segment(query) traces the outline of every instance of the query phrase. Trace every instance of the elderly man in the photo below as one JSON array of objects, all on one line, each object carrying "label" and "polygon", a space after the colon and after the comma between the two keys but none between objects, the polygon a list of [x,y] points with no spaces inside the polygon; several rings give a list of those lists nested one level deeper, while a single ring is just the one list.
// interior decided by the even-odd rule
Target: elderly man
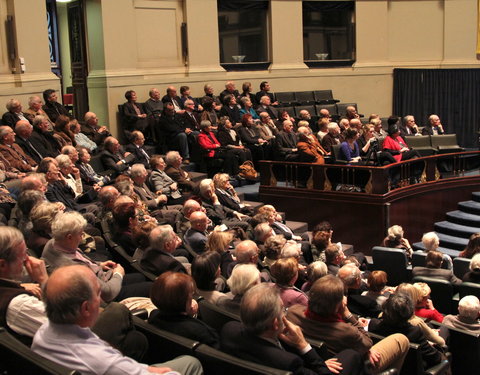
[{"label": "elderly man", "polygon": [[131,134],[131,142],[125,148],[126,151],[132,154],[135,158],[134,163],[139,163],[144,165],[148,170],[149,166],[150,156],[147,152],[144,146],[145,141],[145,137],[143,133],[139,131],[133,131]]},{"label": "elderly man", "polygon": [[222,106],[219,98],[213,93],[214,91],[213,86],[209,84],[205,84],[204,87],[205,96],[201,98],[201,104],[204,105],[204,103],[208,101],[212,101],[213,103],[212,108],[216,111],[220,111],[220,110]]},{"label": "elderly man", "polygon": [[104,143],[105,139],[111,135],[106,126],[98,126],[98,118],[96,114],[92,112],[86,112],[84,118],[85,122],[81,127],[81,132],[87,136],[91,140],[97,144],[97,146],[102,147]]},{"label": "elderly man", "polygon": [[236,260],[228,265],[226,272],[226,278],[230,277],[235,266],[239,264],[251,264],[255,265],[260,272],[260,275],[262,282],[267,282],[271,281],[271,278],[269,272],[262,271],[264,267],[259,260],[259,255],[260,251],[257,245],[254,241],[248,240],[243,240],[236,245],[234,252]]},{"label": "elderly man", "polygon": [[191,214],[198,211],[205,212],[205,208],[202,207],[200,203],[193,199],[188,199],[184,204],[181,210],[177,214],[175,220],[175,225],[176,233],[183,234],[187,232],[187,230],[191,228],[191,224],[190,219]]},{"label": "elderly man", "polygon": [[167,204],[181,204],[184,202],[184,198],[179,190],[178,184],[170,177],[164,172],[166,164],[163,158],[159,155],[153,155],[150,161],[151,172],[148,180],[148,184],[151,188],[151,190],[157,194],[165,194],[168,198]]},{"label": "elderly man", "polygon": [[105,218],[109,219],[113,218],[111,212],[115,203],[115,202],[120,195],[119,191],[113,186],[105,186],[100,189],[98,194],[98,198],[100,202],[101,206],[101,211],[99,216],[99,220]]},{"label": "elderly man", "polygon": [[186,258],[182,256],[175,257],[174,254],[177,248],[181,245],[182,241],[175,233],[170,225],[164,225],[156,227],[152,230],[149,236],[150,246],[145,252],[141,260],[141,267],[157,276],[167,271],[187,273],[187,269],[190,270],[190,264]]},{"label": "elderly man", "polygon": [[420,135],[421,135],[415,122],[415,118],[411,115],[408,115],[404,117],[403,116],[401,124],[399,127],[401,133],[400,134],[403,139],[405,136]]},{"label": "elderly man", "polygon": [[442,124],[441,123],[439,116],[435,114],[431,114],[433,115],[429,116],[428,123],[422,130],[422,135],[443,135],[445,132]]},{"label": "elderly man", "polygon": [[173,105],[175,113],[179,114],[183,114],[185,112],[184,111],[181,99],[177,94],[177,89],[173,86],[168,86],[166,90],[166,95],[162,97],[161,101],[162,101],[164,105],[164,107],[166,103],[170,103]]},{"label": "elderly man", "polygon": [[32,125],[27,121],[21,120],[16,123],[15,128],[16,137],[15,138],[15,143],[21,147],[25,154],[35,161],[38,164],[46,155],[42,155],[40,151],[33,145],[30,139],[32,135],[33,129]]},{"label": "elderly man", "polygon": [[30,122],[30,120],[26,117],[22,111],[22,106],[19,100],[14,99],[10,99],[6,104],[7,112],[4,113],[2,117],[2,124],[9,126],[14,129],[17,122],[21,120]]},{"label": "elderly man", "polygon": [[344,374],[362,374],[362,366],[360,356],[352,350],[347,350],[324,362],[305,339],[299,327],[286,319],[283,304],[278,291],[275,287],[267,284],[259,284],[247,291],[242,300],[240,310],[242,323],[235,321],[225,324],[221,333],[221,346],[223,351],[250,361],[256,362],[272,367],[290,371],[297,375],[304,374],[332,374],[340,371]]},{"label": "elderly man", "polygon": [[412,272],[412,278],[417,276],[422,277],[429,277],[433,278],[447,281],[454,285],[458,285],[462,283],[462,280],[458,279],[453,273],[453,269],[445,269],[441,268],[443,261],[443,256],[444,254],[436,250],[430,250],[427,254],[425,262],[425,267],[419,266],[413,267]]},{"label": "elderly man", "polygon": [[178,115],[176,115],[173,103],[169,101],[164,103],[164,109],[157,128],[157,139],[164,140],[170,149],[174,148],[179,150],[184,160],[185,164],[189,164],[190,160],[189,137],[193,137],[192,130],[191,128],[186,128]]},{"label": "elderly man", "polygon": [[49,130],[49,121],[47,116],[39,115],[33,119],[33,131],[29,139],[32,144],[40,154],[44,157],[56,157],[59,153],[59,145],[53,135],[53,132]]},{"label": "elderly man", "polygon": [[356,131],[360,133],[362,132],[362,128],[363,126],[361,120],[357,118],[353,118],[349,120],[349,127],[358,130]]},{"label": "elderly man", "polygon": [[298,112],[298,117],[299,121],[304,121],[308,122],[309,127],[312,131],[313,132],[318,132],[319,128],[318,130],[317,120],[316,122],[315,119],[312,119],[311,115],[308,110],[303,109],[305,110],[300,110],[299,114]]},{"label": "elderly man", "polygon": [[341,280],[332,275],[327,275],[315,281],[310,290],[308,307],[301,305],[295,305],[290,308],[287,314],[287,319],[300,326],[305,335],[325,342],[329,350],[337,353],[346,349],[352,349],[369,359],[375,373],[393,367],[400,370],[409,347],[409,340],[403,335],[399,334],[391,335],[374,345],[364,328],[367,322],[364,318],[357,319],[349,310],[344,292],[344,286]]},{"label": "elderly man", "polygon": [[192,99],[187,99],[184,103],[184,107],[185,111],[183,115],[182,116],[182,120],[186,129],[191,129],[194,133],[199,131],[200,122],[201,120],[199,115],[195,108],[195,103]]},{"label": "elderly man", "polygon": [[31,172],[36,168],[37,164],[32,158],[25,154],[25,153],[19,145],[15,143],[15,133],[11,127],[7,126],[0,126],[0,152],[9,163],[13,167],[22,172]]},{"label": "elderly man", "polygon": [[336,122],[330,122],[327,127],[328,132],[323,138],[321,144],[322,146],[327,152],[332,153],[333,149],[331,148],[335,145],[337,145],[343,142],[343,138],[340,133],[340,128]]},{"label": "elderly man", "polygon": [[87,224],[86,220],[77,212],[67,212],[58,214],[52,222],[52,239],[45,245],[42,257],[50,268],[52,270],[66,265],[81,264],[91,269],[97,277],[100,283],[100,294],[102,299],[107,302],[114,300],[119,301],[129,297],[148,297],[150,292],[151,282],[147,282],[141,274],[133,273],[126,274],[122,266],[110,260],[102,262],[96,262],[92,260],[78,248],[79,245],[82,240],[84,231]]},{"label": "elderly man", "polygon": [[184,238],[185,243],[189,245],[197,254],[204,253],[207,240],[207,228],[209,224],[209,220],[205,213],[201,211],[196,211],[191,214],[189,218],[191,226],[185,233]]},{"label": "elderly man", "polygon": [[86,267],[76,265],[58,269],[51,276],[45,289],[45,299],[48,322],[41,327],[35,336],[32,348],[35,352],[51,360],[69,368],[75,369],[83,374],[149,374],[153,373],[162,374],[179,374],[175,372],[171,372],[171,368],[179,371],[183,374],[203,374],[199,361],[186,355],[165,363],[152,366],[145,365],[125,356],[102,340],[91,331],[99,315],[100,309],[100,297],[101,287],[94,273]]},{"label": "elderly man", "polygon": [[374,127],[374,130],[373,135],[378,139],[382,137],[385,137],[389,134],[381,127],[383,127],[382,122],[379,118],[374,118],[370,120],[370,125],[371,123]]},{"label": "elderly man", "polygon": [[235,83],[232,81],[227,81],[225,85],[225,90],[222,91],[219,96],[221,103],[223,103],[226,101],[224,100],[227,95],[232,95],[235,99],[239,97],[240,95],[238,91],[237,89],[236,91]]},{"label": "elderly man", "polygon": [[51,122],[55,123],[55,122],[60,115],[63,115],[69,117],[70,115],[68,111],[62,104],[58,103],[58,97],[54,89],[48,89],[43,92],[43,98],[45,103],[42,108],[45,112],[51,121]]},{"label": "elderly man", "polygon": [[359,119],[360,117],[360,116],[357,112],[357,110],[355,106],[347,106],[346,109],[346,118],[350,120],[355,119]]},{"label": "elderly man", "polygon": [[163,109],[163,103],[160,99],[161,95],[159,90],[156,88],[151,88],[149,92],[149,98],[144,104],[144,108],[146,113],[148,117],[154,119],[153,123],[157,123]]},{"label": "elderly man", "polygon": [[294,161],[298,159],[297,149],[296,145],[297,145],[298,140],[297,136],[293,130],[293,123],[289,120],[285,120],[283,123],[282,130],[277,133],[275,140],[275,150],[274,155],[277,160]]},{"label": "elderly man", "polygon": [[53,130],[54,124],[51,122],[46,113],[42,108],[43,102],[40,96],[32,96],[31,98],[30,96],[28,103],[29,107],[26,111],[25,109],[24,115],[28,118],[29,122],[33,124],[34,118],[37,116],[43,116],[47,119],[48,125],[48,130],[51,131]]},{"label": "elderly man", "polygon": [[162,195],[157,195],[151,191],[149,187],[145,184],[148,177],[148,173],[143,165],[144,164],[133,164],[131,172],[131,177],[134,183],[134,191],[147,206],[149,210],[154,210],[161,207],[165,205],[168,199],[167,195],[161,194]]},{"label": "elderly man", "polygon": [[463,297],[459,302],[458,307],[459,315],[447,315],[444,317],[440,331],[440,335],[445,338],[448,336],[448,330],[446,326],[450,326],[459,329],[465,330],[475,334],[480,334],[480,301],[476,296],[471,295]]},{"label": "elderly man", "polygon": [[177,183],[182,191],[193,191],[198,189],[198,183],[192,181],[189,173],[184,170],[181,166],[183,160],[180,154],[176,151],[169,151],[165,157],[165,161],[167,165],[165,173]]},{"label": "elderly man", "polygon": [[259,101],[260,105],[257,107],[256,112],[261,116],[262,111],[263,112],[267,112],[270,117],[275,120],[278,119],[278,110],[273,107],[272,106],[271,101],[269,96],[262,96]]},{"label": "elderly man", "polygon": [[260,123],[256,124],[256,129],[260,137],[272,143],[274,139],[278,133],[278,130],[275,125],[270,114],[264,111],[259,113],[260,119]]},{"label": "elderly man", "polygon": [[121,147],[119,142],[116,138],[112,137],[108,137],[105,139],[104,150],[100,155],[100,158],[105,170],[111,170],[110,176],[113,178],[124,172],[129,169],[134,160],[134,155],[128,152],[124,152]]}]

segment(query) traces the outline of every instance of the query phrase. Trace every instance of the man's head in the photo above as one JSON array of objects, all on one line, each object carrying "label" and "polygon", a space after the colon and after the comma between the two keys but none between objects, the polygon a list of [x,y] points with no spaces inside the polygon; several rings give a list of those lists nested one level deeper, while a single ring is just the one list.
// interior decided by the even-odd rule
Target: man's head
[{"label": "man's head", "polygon": [[18,113],[22,112],[22,106],[20,102],[16,99],[10,99],[6,104],[6,109],[10,112],[14,113]]},{"label": "man's head", "polygon": [[176,95],[177,97],[177,92],[175,87],[173,86],[168,86],[166,92],[168,97],[169,96],[171,98],[175,97]]},{"label": "man's head", "polygon": [[231,93],[234,93],[235,89],[235,83],[232,81],[228,81],[225,86],[226,90]]},{"label": "man's head", "polygon": [[52,222],[52,227],[51,229],[53,238],[56,243],[60,243],[65,249],[72,251],[77,249],[82,239],[87,222],[80,213],[72,211],[68,212],[59,213]]},{"label": "man's head", "polygon": [[311,116],[308,110],[301,110],[299,113],[300,119],[305,120],[307,121],[311,119]]},{"label": "man's head", "polygon": [[433,268],[440,268],[443,260],[443,255],[440,251],[432,250],[427,253],[427,254],[425,262],[426,262],[426,267]]},{"label": "man's head", "polygon": [[271,103],[270,97],[265,95],[266,96],[261,97],[260,102],[260,104],[265,106],[269,106]]},{"label": "man's head", "polygon": [[58,164],[55,159],[50,157],[45,157],[47,158],[42,159],[38,166],[37,171],[37,172],[45,174],[45,178],[48,183],[52,183],[59,180],[60,178]]},{"label": "man's head", "polygon": [[205,232],[208,226],[208,222],[209,222],[208,218],[204,212],[202,211],[196,211],[192,213],[191,214],[189,218],[191,225],[192,228],[196,230],[201,232]]},{"label": "man's head", "polygon": [[27,139],[31,136],[33,129],[32,125],[27,121],[25,120],[21,120],[16,123],[15,128],[15,133],[22,138]]},{"label": "man's head", "polygon": [[74,147],[69,145],[65,146],[61,149],[61,154],[69,156],[70,159],[72,163],[76,163],[77,162],[79,158],[79,154],[78,150]]},{"label": "man's head", "polygon": [[33,127],[40,130],[41,132],[45,132],[48,131],[49,127],[49,122],[46,116],[40,115],[38,115],[34,117],[33,122]]},{"label": "man's head", "polygon": [[42,99],[38,96],[31,96],[29,99],[28,103],[29,107],[30,108],[35,111],[37,111],[41,109],[43,103]]},{"label": "man's head", "polygon": [[98,119],[96,114],[92,112],[87,112],[84,117],[85,123],[93,127],[95,127],[98,123]]},{"label": "man's head", "polygon": [[159,100],[161,95],[159,90],[157,88],[153,88],[149,90],[149,97],[154,100]]},{"label": "man's head", "polygon": [[167,165],[177,168],[182,164],[182,158],[178,151],[170,151],[166,154],[165,159],[165,161]]},{"label": "man's head", "polygon": [[438,248],[439,244],[439,239],[438,235],[434,232],[426,232],[422,237],[422,242],[427,252],[430,251],[435,250]]},{"label": "man's head", "polygon": [[202,207],[201,207],[200,203],[193,199],[186,200],[183,206],[182,211],[185,217],[185,218],[189,219],[192,213],[197,211],[201,211]]},{"label": "man's head", "polygon": [[119,141],[115,138],[111,136],[110,136],[106,138],[104,144],[105,149],[112,153],[117,153],[120,149],[120,145]]},{"label": "man's head", "polygon": [[342,249],[336,244],[332,244],[327,247],[325,251],[326,263],[329,264],[341,265],[345,259],[345,256]]},{"label": "man's head", "polygon": [[39,191],[43,193],[45,193],[47,186],[45,175],[42,173],[33,173],[23,178],[21,182],[21,189],[22,191],[29,190],[34,190]]},{"label": "man's head", "polygon": [[404,126],[412,128],[416,125],[414,116],[410,115],[408,115],[402,118],[402,122]]},{"label": "man's head", "polygon": [[43,91],[43,96],[45,103],[49,103],[48,102],[52,103],[57,102],[58,98],[55,90],[53,89],[48,89]]},{"label": "man's head", "polygon": [[357,110],[356,110],[355,106],[347,106],[346,109],[346,116],[348,119],[357,118],[358,118]]},{"label": "man's head", "polygon": [[145,167],[143,164],[137,163],[132,166],[131,171],[131,177],[135,184],[138,185],[142,185],[146,180],[148,176],[148,172],[147,172]]},{"label": "man's head", "polygon": [[52,273],[44,289],[44,299],[46,307],[46,312],[50,322],[58,324],[74,324],[83,328],[92,327],[97,319],[101,300],[100,295],[100,285],[98,280],[94,273],[87,267],[82,265],[74,265],[59,268]]},{"label": "man's head", "polygon": [[11,145],[15,142],[15,132],[8,126],[0,126],[0,141],[2,144]]},{"label": "man's head", "polygon": [[254,241],[248,240],[244,240],[237,244],[235,248],[235,255],[238,263],[249,263],[256,264],[258,260],[258,256],[259,250],[257,246]]},{"label": "man's head", "polygon": [[27,257],[27,250],[22,232],[15,228],[6,226],[2,226],[0,229],[0,277],[9,279],[18,280],[20,281],[23,269],[23,265]]},{"label": "man's head", "polygon": [[266,81],[262,81],[260,84],[260,90],[263,91],[267,92],[270,91],[270,86],[269,82]]},{"label": "man's head", "polygon": [[292,121],[288,120],[285,120],[283,123],[283,130],[287,133],[291,133],[293,129],[293,125]]},{"label": "man's head", "polygon": [[108,185],[110,186],[105,186],[99,191],[98,196],[99,199],[102,205],[107,209],[112,209],[114,204],[116,200],[120,195],[119,191],[113,186]]},{"label": "man's head", "polygon": [[185,110],[188,112],[193,112],[195,108],[195,104],[193,100],[192,100],[189,99],[185,101],[184,106]]},{"label": "man's head", "polygon": [[429,116],[429,121],[431,125],[431,126],[436,127],[440,125],[441,125],[441,123],[440,119],[438,115],[432,114],[433,115]]},{"label": "man's head", "polygon": [[462,298],[459,302],[458,308],[459,312],[459,318],[469,321],[474,322],[479,318],[480,312],[480,301],[476,296],[470,295]]},{"label": "man's head", "polygon": [[339,134],[340,134],[340,129],[337,123],[335,122],[330,122],[327,127],[329,134],[335,136]]},{"label": "man's head", "polygon": [[361,121],[357,118],[353,118],[349,121],[350,127],[350,128],[354,128],[358,131],[361,130],[362,126],[362,125]]},{"label": "man's head", "polygon": [[340,309],[344,296],[344,284],[339,278],[332,275],[327,275],[315,281],[310,290],[308,306],[309,310],[320,316],[325,318],[334,316]]},{"label": "man's head", "polygon": [[170,225],[161,225],[163,226],[158,226],[152,230],[149,236],[150,242],[151,247],[157,250],[164,251],[168,253],[173,253],[176,248],[181,244],[181,240],[174,232]]},{"label": "man's head", "polygon": [[347,289],[358,289],[361,285],[361,273],[359,269],[355,264],[349,263],[342,266],[338,272],[337,276],[342,280],[344,284]]},{"label": "man's head", "polygon": [[143,146],[145,141],[145,137],[143,133],[137,130],[131,133],[131,139],[132,143],[140,147],[142,147]]},{"label": "man's head", "polygon": [[325,108],[324,108],[320,110],[319,117],[321,118],[325,118],[329,119],[331,118],[329,110]]},{"label": "man's head", "polygon": [[260,115],[260,119],[262,123],[267,124],[269,123],[271,119],[269,114],[266,112],[261,112]]},{"label": "man's head", "polygon": [[264,282],[249,289],[242,299],[240,311],[241,320],[247,331],[255,335],[272,335],[276,337],[280,334],[283,329],[283,303],[279,295],[278,289],[271,285]]}]

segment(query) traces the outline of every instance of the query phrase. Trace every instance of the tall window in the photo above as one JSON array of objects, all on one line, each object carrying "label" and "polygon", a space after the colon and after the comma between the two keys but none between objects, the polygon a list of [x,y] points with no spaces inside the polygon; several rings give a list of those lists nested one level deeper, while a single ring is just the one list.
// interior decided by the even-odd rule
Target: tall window
[{"label": "tall window", "polygon": [[265,69],[269,66],[267,25],[268,1],[264,0],[218,0],[218,17],[219,33],[220,55],[220,63],[228,70],[242,70]]},{"label": "tall window", "polygon": [[355,1],[303,1],[303,25],[304,59],[306,64],[310,66],[337,65],[351,65],[355,60]]}]

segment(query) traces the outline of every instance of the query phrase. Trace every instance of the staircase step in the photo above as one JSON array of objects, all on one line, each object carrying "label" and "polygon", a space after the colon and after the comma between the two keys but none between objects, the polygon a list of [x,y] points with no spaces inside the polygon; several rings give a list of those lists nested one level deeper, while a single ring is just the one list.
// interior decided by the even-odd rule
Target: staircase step
[{"label": "staircase step", "polygon": [[438,233],[437,234],[440,239],[440,245],[443,247],[449,248],[450,249],[462,251],[466,246],[468,242],[468,239],[455,236],[448,235],[441,233],[436,232]]},{"label": "staircase step", "polygon": [[308,224],[305,222],[289,221],[287,220],[285,224],[296,234],[299,235],[308,231]]},{"label": "staircase step", "polygon": [[480,202],[472,201],[474,200],[468,200],[470,201],[459,202],[458,205],[459,210],[469,213],[474,214],[480,215]]},{"label": "staircase step", "polygon": [[477,201],[475,202],[480,202],[480,192],[473,192],[472,195],[472,200]]},{"label": "staircase step", "polygon": [[190,177],[193,182],[198,182],[209,177],[206,175],[208,174],[200,172],[196,172],[190,171],[192,172],[189,172]]},{"label": "staircase step", "polygon": [[246,200],[259,202],[259,192],[258,194],[259,188],[260,183],[251,184],[247,184],[234,189],[239,193],[241,192],[243,193]]},{"label": "staircase step", "polygon": [[446,214],[446,217],[448,221],[459,224],[463,225],[476,227],[480,227],[480,215],[478,215],[472,214],[457,210],[453,211],[451,211]]},{"label": "staircase step", "polygon": [[[455,250],[450,248],[443,247],[439,247],[438,250],[439,251],[445,254],[447,254],[451,256],[453,258],[458,257],[458,255],[460,252],[459,250]],[[422,242],[415,242],[417,243],[413,243],[412,246],[414,250],[420,250],[425,251],[425,247]]]},{"label": "staircase step", "polygon": [[434,228],[436,232],[441,233],[448,235],[464,238],[469,238],[472,234],[480,232],[480,228],[478,227],[467,226],[446,221],[442,221],[434,224]]},{"label": "staircase step", "polygon": [[255,213],[257,212],[258,208],[259,208],[265,205],[264,204],[263,202],[250,201],[242,200],[242,203],[250,205],[252,207],[253,207]]}]

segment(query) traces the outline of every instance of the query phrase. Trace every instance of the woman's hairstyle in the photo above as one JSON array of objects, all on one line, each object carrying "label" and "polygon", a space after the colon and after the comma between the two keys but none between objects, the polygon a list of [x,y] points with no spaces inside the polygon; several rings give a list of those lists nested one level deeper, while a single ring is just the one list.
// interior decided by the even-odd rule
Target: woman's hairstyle
[{"label": "woman's hairstyle", "polygon": [[397,240],[395,241],[399,241],[402,237],[403,239],[404,232],[402,227],[398,225],[394,225],[389,228],[388,229],[388,239],[392,241]]},{"label": "woman's hairstyle", "polygon": [[418,282],[413,284],[415,288],[417,288],[419,292],[422,299],[426,298],[430,295],[431,291],[429,285],[423,282]]},{"label": "woman's hairstyle", "polygon": [[291,286],[291,282],[294,280],[295,276],[298,276],[298,260],[292,257],[288,258],[283,258],[279,259],[270,267],[270,271],[277,284],[287,286]]},{"label": "woman's hairstyle", "polygon": [[[287,242],[283,235],[275,235],[266,239],[265,243],[264,244],[264,249],[263,251],[266,258],[273,260],[275,260],[279,258],[282,250],[286,242]],[[270,226],[269,229],[271,230]]]},{"label": "woman's hairstyle", "polygon": [[251,114],[247,113],[243,115],[241,119],[242,126],[247,127],[248,121],[249,123],[249,119],[253,117]]},{"label": "woman's hairstyle", "polygon": [[213,176],[213,181],[215,189],[216,188],[222,188],[225,183],[230,179],[228,174],[224,173],[218,173]]},{"label": "woman's hairstyle", "polygon": [[347,128],[349,129],[346,129],[344,133],[345,133],[345,138],[346,140],[353,139],[357,136],[358,132],[357,130],[352,128]]},{"label": "woman's hairstyle", "polygon": [[191,266],[191,270],[192,276],[196,283],[198,289],[207,291],[215,289],[215,280],[217,276],[221,261],[221,257],[219,253],[210,251],[202,253],[196,256],[193,261]]},{"label": "woman's hairstyle", "polygon": [[48,202],[42,202],[33,208],[30,214],[30,218],[32,222],[33,227],[33,231],[50,233],[52,223],[56,215],[60,212],[60,208],[57,204]]},{"label": "woman's hairstyle", "polygon": [[382,306],[383,314],[382,318],[384,322],[390,326],[401,327],[407,325],[409,320],[412,316],[414,312],[414,304],[412,300],[408,294],[400,292],[388,296],[390,297],[384,302]]},{"label": "woman's hairstyle", "polygon": [[321,261],[315,261],[308,265],[307,270],[307,278],[309,282],[313,284],[315,281],[328,274],[328,269],[325,263]]},{"label": "woman's hairstyle", "polygon": [[226,251],[227,247],[229,246],[232,241],[234,237],[233,233],[227,231],[223,232],[217,231],[213,231],[208,237],[206,245],[206,251],[217,252],[215,253],[221,254]]},{"label": "woman's hairstyle", "polygon": [[227,281],[227,284],[230,288],[232,294],[237,295],[243,295],[248,290],[252,287],[260,282],[260,273],[256,266],[252,264],[239,264],[235,266],[230,277]]},{"label": "woman's hairstyle", "polygon": [[422,242],[424,245],[427,252],[432,250],[436,250],[438,248],[439,244],[439,239],[438,235],[434,232],[429,232],[424,234],[422,238]]},{"label": "woman's hairstyle", "polygon": [[469,241],[465,249],[464,250],[464,255],[462,255],[466,258],[472,258],[475,254],[480,253],[480,233],[475,233],[470,236]]},{"label": "woman's hairstyle", "polygon": [[134,243],[141,249],[143,250],[147,249],[150,245],[149,236],[151,231],[158,225],[154,223],[149,221],[145,221],[138,224],[140,225],[134,227],[132,231]]},{"label": "woman's hairstyle", "polygon": [[369,290],[375,292],[380,292],[384,289],[387,284],[387,273],[383,271],[379,270],[374,270],[376,271],[372,271],[368,277],[367,282]]},{"label": "woman's hairstyle", "polygon": [[155,281],[151,289],[150,297],[155,306],[162,312],[167,313],[175,313],[179,314],[187,312],[187,303],[189,306],[193,294],[196,289],[195,282],[190,275],[182,273],[177,273],[170,271],[161,274]]},{"label": "woman's hairstyle", "polygon": [[469,267],[471,271],[480,272],[480,254],[475,254],[472,258],[470,263],[470,267]]},{"label": "woman's hairstyle", "polygon": [[402,283],[396,287],[395,293],[399,293],[408,294],[410,297],[414,305],[416,305],[422,301],[423,299],[423,295],[420,290],[421,289],[417,287],[412,284],[408,283]]},{"label": "woman's hairstyle", "polygon": [[225,125],[227,121],[230,121],[230,118],[227,116],[223,116],[219,118],[217,122],[218,129],[221,130],[225,129]]}]

